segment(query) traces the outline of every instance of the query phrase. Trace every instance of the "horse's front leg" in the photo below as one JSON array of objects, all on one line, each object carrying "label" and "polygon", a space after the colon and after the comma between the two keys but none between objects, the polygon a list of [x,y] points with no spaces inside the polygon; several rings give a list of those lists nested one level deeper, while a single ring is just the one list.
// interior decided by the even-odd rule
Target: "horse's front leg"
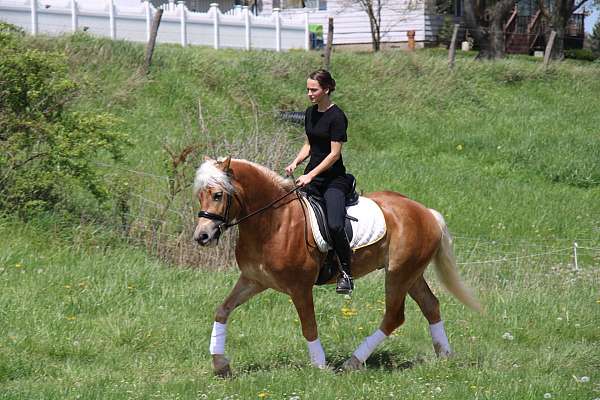
[{"label": "horse's front leg", "polygon": [[315,315],[312,288],[311,286],[310,288],[296,291],[291,294],[291,298],[299,316],[302,328],[303,335],[307,341],[310,359],[312,365],[323,370],[326,366],[325,353],[318,337],[317,326]]},{"label": "horse's front leg", "polygon": [[265,287],[252,280],[248,279],[241,275],[230,293],[223,303],[217,308],[211,336],[210,347],[210,352],[212,356],[213,369],[216,375],[224,377],[229,376],[231,372],[229,365],[229,360],[225,357],[224,353],[227,329],[227,321],[230,314],[234,309],[265,289]]}]

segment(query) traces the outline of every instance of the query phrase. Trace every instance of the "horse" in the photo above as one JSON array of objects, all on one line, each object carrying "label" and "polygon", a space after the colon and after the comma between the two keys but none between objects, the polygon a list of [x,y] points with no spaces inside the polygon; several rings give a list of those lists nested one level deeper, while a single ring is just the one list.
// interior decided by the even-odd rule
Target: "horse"
[{"label": "horse", "polygon": [[[235,254],[240,275],[228,296],[216,309],[209,348],[214,372],[218,376],[231,376],[230,361],[224,356],[228,319],[233,310],[266,289],[273,289],[290,296],[300,319],[302,333],[307,342],[310,361],[316,368],[327,368],[324,350],[319,340],[312,291],[325,255],[317,249],[304,213],[303,203],[298,196],[291,195],[296,189],[292,180],[284,178],[264,166],[245,160],[227,158],[216,160],[207,157],[195,173],[194,192],[201,206],[193,238],[201,246],[216,245],[221,234],[227,227],[239,225]],[[472,309],[481,310],[481,306],[471,291],[460,279],[452,249],[452,240],[442,214],[396,192],[383,191],[367,194],[382,210],[387,228],[384,237],[375,243],[359,249],[352,256],[352,271],[356,279],[378,269],[385,268],[385,310],[379,327],[372,335],[367,337],[341,367],[345,370],[360,369],[378,345],[405,321],[405,299],[407,294],[415,300],[428,322],[434,350],[438,357],[449,357],[452,353],[440,313],[439,302],[422,275],[429,263],[433,261],[439,278],[448,291],[464,304]],[[327,283],[336,283],[334,277]]]}]

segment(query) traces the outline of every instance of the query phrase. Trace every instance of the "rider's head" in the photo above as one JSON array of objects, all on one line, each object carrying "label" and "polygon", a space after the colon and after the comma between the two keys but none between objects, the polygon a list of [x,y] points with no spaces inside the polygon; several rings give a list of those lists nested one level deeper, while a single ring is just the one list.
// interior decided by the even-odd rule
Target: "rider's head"
[{"label": "rider's head", "polygon": [[319,85],[328,95],[335,91],[336,83],[329,71],[322,69],[310,73],[309,79],[317,81]]}]

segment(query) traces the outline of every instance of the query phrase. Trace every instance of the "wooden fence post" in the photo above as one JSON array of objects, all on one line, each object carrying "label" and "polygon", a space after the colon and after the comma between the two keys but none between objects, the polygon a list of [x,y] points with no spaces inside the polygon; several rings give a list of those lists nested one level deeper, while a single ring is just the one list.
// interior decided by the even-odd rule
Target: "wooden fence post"
[{"label": "wooden fence post", "polygon": [[157,33],[164,10],[162,9],[158,9],[154,16],[154,17],[151,29],[150,38],[147,44],[146,48],[145,61],[143,67],[143,73],[146,74],[148,73],[152,58],[157,36]]},{"label": "wooden fence post", "polygon": [[328,72],[330,70],[331,58],[332,47],[334,28],[334,22],[333,17],[329,17],[328,20],[328,33],[327,42],[325,50],[325,68]]},{"label": "wooden fence post", "polygon": [[72,32],[76,32],[78,28],[78,17],[77,12],[78,12],[76,0],[72,0],[70,1],[71,9],[71,16]]},{"label": "wooden fence post", "polygon": [[449,67],[451,70],[454,66],[455,61],[456,45],[457,36],[458,32],[459,24],[455,24],[450,45],[449,52],[449,60],[448,58]]},{"label": "wooden fence post", "polygon": [[548,42],[546,46],[544,57],[544,68],[547,68],[549,63],[555,38],[557,33],[553,30],[550,35]]}]

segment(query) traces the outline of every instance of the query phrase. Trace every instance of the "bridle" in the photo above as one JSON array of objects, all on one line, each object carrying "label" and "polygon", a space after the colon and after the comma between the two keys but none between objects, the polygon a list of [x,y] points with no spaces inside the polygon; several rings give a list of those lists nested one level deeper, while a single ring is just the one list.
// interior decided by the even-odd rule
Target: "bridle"
[{"label": "bridle", "polygon": [[257,210],[233,222],[228,222],[232,200],[235,196],[237,202],[241,207],[241,202],[236,195],[227,193],[227,201],[225,211],[223,215],[212,213],[202,210],[198,212],[198,218],[205,218],[214,221],[220,222],[217,228],[218,228],[221,234],[227,229],[237,225],[249,218],[265,211],[287,196],[301,188],[300,186],[295,186],[283,195]]}]

